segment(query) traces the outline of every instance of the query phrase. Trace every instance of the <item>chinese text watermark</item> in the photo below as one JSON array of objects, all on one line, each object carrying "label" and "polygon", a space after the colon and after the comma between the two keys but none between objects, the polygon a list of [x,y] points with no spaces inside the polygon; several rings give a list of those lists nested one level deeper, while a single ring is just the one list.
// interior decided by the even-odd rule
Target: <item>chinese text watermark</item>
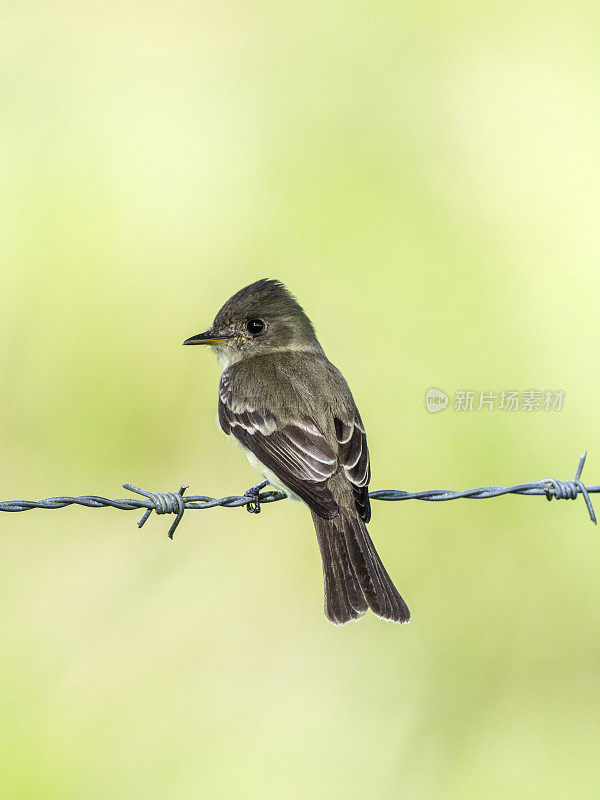
[{"label": "chinese text watermark", "polygon": [[425,398],[426,409],[433,414],[445,409],[449,406],[455,411],[461,412],[484,411],[492,411],[496,410],[506,412],[538,412],[561,411],[564,406],[565,392],[561,390],[544,390],[530,389],[522,391],[504,390],[459,390],[454,393],[452,403],[447,393],[438,388],[432,387],[427,390]]}]

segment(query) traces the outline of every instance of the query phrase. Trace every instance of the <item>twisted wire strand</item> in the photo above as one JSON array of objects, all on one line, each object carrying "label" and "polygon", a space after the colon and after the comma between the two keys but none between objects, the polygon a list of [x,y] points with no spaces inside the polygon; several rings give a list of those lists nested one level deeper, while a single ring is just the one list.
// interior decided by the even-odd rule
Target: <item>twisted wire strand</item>
[{"label": "twisted wire strand", "polygon": [[[186,510],[220,507],[231,508],[245,507],[253,513],[259,513],[261,505],[285,499],[287,494],[277,490],[260,491],[269,484],[266,480],[241,495],[233,495],[217,498],[201,495],[182,497],[189,485],[183,484],[178,492],[153,492],[128,484],[122,486],[142,497],[112,499],[91,495],[54,497],[36,501],[26,500],[0,501],[0,511],[15,512],[31,510],[35,508],[52,509],[62,508],[71,505],[79,505],[93,508],[110,507],[122,510],[146,509],[138,524],[141,528],[152,512],[176,515],[168,533],[171,539]],[[583,496],[591,521],[598,524],[589,494],[600,493],[600,485],[586,486],[580,479],[587,455],[587,450],[580,457],[574,479],[561,481],[551,477],[508,487],[488,486],[459,491],[435,489],[415,492],[393,489],[372,491],[368,494],[372,500],[397,501],[414,499],[433,502],[459,499],[486,499],[510,494],[527,495],[545,495],[547,499],[576,499],[579,494]]]}]

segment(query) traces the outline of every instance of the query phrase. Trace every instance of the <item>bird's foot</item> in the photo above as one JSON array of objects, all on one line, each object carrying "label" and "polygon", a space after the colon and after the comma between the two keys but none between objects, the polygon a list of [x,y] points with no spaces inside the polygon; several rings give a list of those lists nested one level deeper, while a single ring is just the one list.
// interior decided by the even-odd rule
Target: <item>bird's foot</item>
[{"label": "bird's foot", "polygon": [[264,480],[259,484],[248,489],[243,496],[251,499],[246,506],[246,510],[250,513],[260,514],[260,492],[264,487],[268,485],[268,481]]}]

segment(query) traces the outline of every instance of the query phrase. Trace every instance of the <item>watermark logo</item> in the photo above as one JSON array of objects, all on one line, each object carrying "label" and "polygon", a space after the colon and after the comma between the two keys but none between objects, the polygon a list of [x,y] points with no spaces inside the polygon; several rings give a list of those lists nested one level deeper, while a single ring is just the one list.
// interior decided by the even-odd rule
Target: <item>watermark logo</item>
[{"label": "watermark logo", "polygon": [[449,398],[446,393],[439,389],[432,387],[427,390],[425,400],[427,410],[431,413],[436,413],[443,410],[448,406]]},{"label": "watermark logo", "polygon": [[[564,390],[542,390],[531,389],[523,391],[503,390],[498,391],[484,390],[459,390],[454,392],[451,408],[455,411],[462,412],[469,412],[486,410],[490,411],[517,412],[562,411],[564,404],[565,394]],[[427,390],[425,397],[425,404],[428,412],[433,413],[446,409],[449,404],[449,395],[438,388],[432,387]]]}]

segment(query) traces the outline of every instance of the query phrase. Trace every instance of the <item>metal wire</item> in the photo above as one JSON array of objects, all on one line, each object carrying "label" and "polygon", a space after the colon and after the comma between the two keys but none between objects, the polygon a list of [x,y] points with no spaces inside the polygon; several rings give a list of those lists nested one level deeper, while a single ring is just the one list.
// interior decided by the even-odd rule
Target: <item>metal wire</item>
[{"label": "metal wire", "polygon": [[[277,490],[260,491],[269,483],[264,481],[243,494],[216,498],[200,495],[182,497],[189,485],[183,484],[177,493],[167,492],[152,492],[124,483],[125,488],[146,498],[128,498],[111,500],[100,496],[87,495],[75,497],[64,496],[48,498],[36,501],[24,500],[0,501],[0,511],[10,512],[27,511],[35,508],[54,509],[74,504],[93,508],[110,507],[122,510],[146,509],[137,525],[142,527],[154,509],[157,514],[174,513],[176,517],[167,534],[171,539],[186,510],[213,508],[217,506],[229,508],[246,507],[252,513],[259,513],[262,505],[286,499],[285,493]],[[545,495],[547,499],[576,499],[579,494],[583,495],[591,521],[597,525],[596,517],[589,494],[600,492],[600,485],[586,487],[580,479],[587,454],[587,450],[580,457],[574,479],[564,481],[547,478],[508,487],[490,486],[461,491],[449,490],[429,490],[414,492],[392,489],[369,492],[370,499],[396,501],[415,499],[435,502],[457,499],[485,499],[509,494],[530,495]]]}]

